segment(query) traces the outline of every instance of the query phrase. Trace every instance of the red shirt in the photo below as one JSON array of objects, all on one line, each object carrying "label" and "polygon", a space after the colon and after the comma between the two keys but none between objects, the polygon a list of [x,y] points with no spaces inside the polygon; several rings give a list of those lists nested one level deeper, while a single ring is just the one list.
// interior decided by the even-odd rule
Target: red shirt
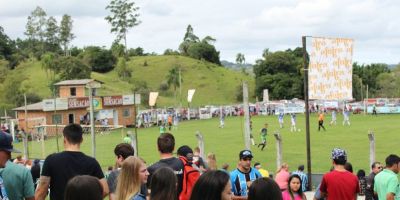
[{"label": "red shirt", "polygon": [[320,191],[327,194],[327,200],[355,200],[356,194],[360,192],[359,191],[358,178],[353,174],[347,171],[340,172],[340,171],[333,170],[333,171],[328,173],[323,176],[320,188]]}]

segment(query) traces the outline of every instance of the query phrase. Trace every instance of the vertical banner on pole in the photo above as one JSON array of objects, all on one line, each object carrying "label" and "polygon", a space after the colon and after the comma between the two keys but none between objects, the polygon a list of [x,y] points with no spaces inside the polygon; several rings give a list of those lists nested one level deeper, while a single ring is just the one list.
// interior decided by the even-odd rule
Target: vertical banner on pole
[{"label": "vertical banner on pole", "polygon": [[188,92],[187,100],[190,104],[192,101],[192,99],[194,95],[195,91],[195,89],[189,89]]},{"label": "vertical banner on pole", "polygon": [[337,38],[331,38],[313,37],[311,43],[312,48],[310,54],[309,71],[308,76],[309,82],[308,86],[309,92],[309,99],[338,100],[336,99],[348,100],[352,99],[352,65],[353,43],[353,39]]},{"label": "vertical banner on pole", "polygon": [[250,118],[249,111],[248,92],[248,86],[247,82],[243,82],[243,100],[244,118],[244,134],[245,148],[249,150],[250,150]]},{"label": "vertical banner on pole", "polygon": [[149,97],[149,106],[155,106],[158,95],[158,92],[150,92]]}]

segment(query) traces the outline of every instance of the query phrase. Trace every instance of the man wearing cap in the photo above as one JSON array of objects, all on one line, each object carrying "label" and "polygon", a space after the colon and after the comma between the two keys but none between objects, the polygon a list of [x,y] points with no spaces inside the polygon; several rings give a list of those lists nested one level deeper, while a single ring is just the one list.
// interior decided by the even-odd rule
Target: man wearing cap
[{"label": "man wearing cap", "polygon": [[333,149],[331,157],[333,161],[332,162],[334,169],[330,172],[324,175],[321,183],[320,190],[322,197],[326,197],[329,200],[353,200],[357,199],[357,194],[360,191],[358,183],[358,179],[355,175],[350,172],[346,170],[344,166],[347,161],[347,156],[345,150],[337,148]]},{"label": "man wearing cap", "polygon": [[31,174],[29,170],[22,165],[16,164],[10,161],[11,156],[11,152],[20,153],[18,150],[13,149],[12,140],[12,136],[4,132],[0,131],[0,185],[1,189],[0,194],[0,199],[8,199],[4,197],[7,197],[12,200],[16,199],[21,200],[21,199],[32,200],[34,199],[34,186]]},{"label": "man wearing cap", "polygon": [[36,191],[35,198],[37,200],[44,200],[47,194],[48,189],[50,185],[50,200],[59,200],[64,198],[64,192],[68,181],[72,178],[78,175],[89,175],[98,178],[103,188],[103,196],[107,195],[109,191],[103,172],[98,162],[93,158],[86,155],[80,151],[80,146],[83,141],[82,133],[83,134],[82,127],[78,124],[69,124],[63,129],[64,143],[64,151],[62,152],[49,155],[45,160],[40,178],[40,182]]},{"label": "man wearing cap", "polygon": [[375,176],[374,181],[375,179],[374,191],[378,196],[378,200],[389,200],[400,199],[400,194],[399,181],[397,175],[399,173],[400,167],[400,157],[396,155],[392,154],[387,157],[385,161],[386,163],[386,168],[381,172]]},{"label": "man wearing cap", "polygon": [[232,191],[234,195],[232,198],[234,200],[243,200],[247,199],[247,195],[248,188],[251,184],[252,182],[258,178],[262,177],[262,175],[256,169],[251,167],[251,161],[253,157],[252,152],[249,150],[242,150],[239,154],[239,159],[238,168],[231,172],[230,175],[231,182],[232,186]]}]

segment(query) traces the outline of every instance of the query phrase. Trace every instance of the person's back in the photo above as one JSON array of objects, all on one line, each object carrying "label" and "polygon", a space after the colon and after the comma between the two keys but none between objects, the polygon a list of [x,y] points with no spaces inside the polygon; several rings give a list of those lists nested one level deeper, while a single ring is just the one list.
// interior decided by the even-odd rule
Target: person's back
[{"label": "person's back", "polygon": [[108,194],[108,189],[103,172],[98,162],[94,158],[87,156],[80,151],[80,145],[82,142],[82,126],[75,124],[70,124],[63,129],[65,151],[60,153],[49,155],[44,162],[40,179],[40,184],[36,192],[35,199],[40,200],[44,199],[47,194],[47,189],[50,185],[50,199],[55,200],[63,199],[65,187],[70,179],[78,175],[89,175],[100,179],[103,187],[104,194]]},{"label": "person's back", "polygon": [[333,171],[328,173],[323,176],[323,181],[321,184],[321,188],[326,186],[326,190],[328,194],[327,199],[330,200],[340,199],[341,200],[353,200],[355,197],[356,191],[358,191],[358,181],[357,177],[353,174],[347,171],[342,171],[333,170]]},{"label": "person's back", "polygon": [[178,182],[177,187],[177,195],[179,195],[182,190],[183,172],[183,164],[181,160],[175,157],[174,157],[172,153],[175,147],[175,139],[173,135],[169,133],[163,133],[158,137],[157,142],[158,150],[160,154],[160,160],[152,165],[147,169],[150,175],[149,174],[147,185],[149,187],[151,182],[152,176],[155,172],[157,170],[163,167],[168,167],[173,170],[177,177]]},{"label": "person's back", "polygon": [[353,174],[345,169],[345,165],[347,161],[347,156],[346,151],[338,148],[334,148],[332,152],[332,158],[333,162],[334,170],[324,175],[321,182],[320,190],[323,197],[327,197],[327,200],[353,200],[357,198],[357,194],[360,190],[357,177]]},{"label": "person's back", "polygon": [[8,198],[11,200],[34,199],[34,186],[31,174],[29,170],[22,165],[13,163],[13,162],[8,161],[5,168],[4,169],[0,169],[0,176],[2,176],[3,177],[4,185],[8,195]]},{"label": "person's back", "polygon": [[43,166],[42,176],[47,176],[51,177],[50,184],[50,199],[60,199],[63,195],[65,187],[69,179],[77,175],[88,175],[96,177],[100,179],[105,177],[104,176],[101,169],[98,163],[94,158],[87,156],[81,152],[64,151],[60,153],[51,155],[47,157],[45,162]]}]

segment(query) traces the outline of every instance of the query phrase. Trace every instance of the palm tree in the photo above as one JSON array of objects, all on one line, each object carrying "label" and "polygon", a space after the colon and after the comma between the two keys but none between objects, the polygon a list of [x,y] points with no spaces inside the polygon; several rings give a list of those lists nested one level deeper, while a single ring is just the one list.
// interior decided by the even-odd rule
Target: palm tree
[{"label": "palm tree", "polygon": [[240,65],[243,65],[241,64],[245,63],[245,59],[244,54],[240,53],[239,52],[236,56],[236,63]]},{"label": "palm tree", "polygon": [[176,102],[176,89],[181,86],[182,81],[183,83],[182,77],[180,72],[181,70],[180,66],[176,66],[169,70],[169,71],[167,75],[166,76],[168,87],[174,86],[175,100]]}]

